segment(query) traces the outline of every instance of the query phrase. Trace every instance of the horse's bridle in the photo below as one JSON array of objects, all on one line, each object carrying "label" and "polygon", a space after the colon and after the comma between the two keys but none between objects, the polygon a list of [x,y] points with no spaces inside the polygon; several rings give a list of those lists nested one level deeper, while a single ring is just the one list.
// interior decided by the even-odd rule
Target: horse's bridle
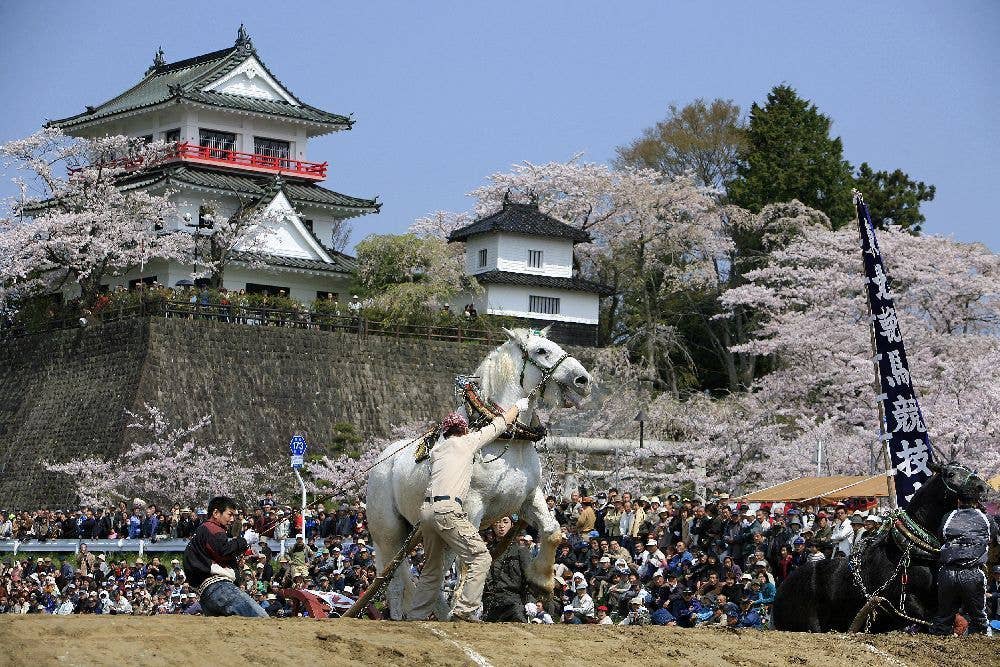
[{"label": "horse's bridle", "polygon": [[942,474],[946,468],[958,468],[964,471],[966,475],[962,482],[956,487],[952,486],[944,475],[939,473],[942,483],[948,491],[958,496],[963,496],[964,492],[970,485],[970,480],[973,478],[982,481],[976,473],[965,465],[954,463],[949,463],[942,467]]},{"label": "horse's bridle", "polygon": [[523,387],[524,378],[527,367],[529,363],[536,367],[543,375],[537,385],[528,393],[527,397],[530,398],[537,392],[539,392],[539,398],[544,397],[545,385],[553,376],[556,371],[563,362],[571,356],[569,353],[564,351],[562,356],[557,359],[552,365],[547,367],[540,364],[532,358],[526,345],[524,345],[519,341],[515,341],[522,354],[522,366],[519,381],[519,386]]}]

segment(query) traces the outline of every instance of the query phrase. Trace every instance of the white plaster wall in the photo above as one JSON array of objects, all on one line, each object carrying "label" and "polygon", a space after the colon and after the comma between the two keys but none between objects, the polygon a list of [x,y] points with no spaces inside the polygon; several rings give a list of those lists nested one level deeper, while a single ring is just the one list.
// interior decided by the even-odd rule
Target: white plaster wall
[{"label": "white plaster wall", "polygon": [[[466,243],[466,270],[467,274],[474,274],[497,269],[498,243],[498,234],[483,234],[474,236],[468,239]],[[485,267],[478,267],[478,256],[479,250],[484,248],[487,249],[487,261]]]},{"label": "white plaster wall", "polygon": [[[491,284],[486,286],[486,310],[479,311],[493,314],[591,324],[597,324],[599,316],[599,300],[596,294],[566,290]],[[559,315],[535,313],[528,311],[530,295],[560,298],[560,311]]]},{"label": "white plaster wall", "polygon": [[[557,239],[517,234],[502,233],[497,235],[496,266],[499,270],[521,273],[559,277],[572,277],[573,245],[569,239]],[[528,267],[528,250],[539,250],[543,252],[541,268]]]},{"label": "white plaster wall", "polygon": [[316,297],[316,291],[322,291],[339,293],[341,303],[346,304],[350,299],[350,280],[346,277],[332,277],[277,270],[269,267],[253,271],[243,266],[228,266],[224,278],[225,289],[237,290],[245,288],[247,283],[265,284],[288,288],[290,298],[309,305]]},{"label": "white plaster wall", "polygon": [[306,160],[308,139],[305,127],[292,123],[213,109],[178,105],[167,110],[150,112],[108,122],[99,126],[85,128],[80,133],[86,136],[101,136],[119,134],[138,136],[153,135],[155,140],[162,140],[166,131],[181,128],[181,142],[199,143],[199,128],[235,133],[237,141],[236,150],[250,153],[254,152],[254,136],[290,141],[290,154],[293,158]]}]

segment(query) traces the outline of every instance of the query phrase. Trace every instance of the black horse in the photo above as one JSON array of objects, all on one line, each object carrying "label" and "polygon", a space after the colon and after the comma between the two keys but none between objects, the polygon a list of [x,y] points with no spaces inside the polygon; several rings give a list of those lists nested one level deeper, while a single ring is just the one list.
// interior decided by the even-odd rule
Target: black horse
[{"label": "black horse", "polygon": [[[856,617],[873,595],[877,595],[907,616],[927,620],[935,614],[937,597],[936,586],[937,564],[935,550],[944,516],[955,507],[959,494],[980,497],[986,490],[986,483],[967,468],[954,462],[943,465],[929,464],[934,475],[913,496],[904,517],[886,525],[866,544],[858,556],[850,558],[834,558],[806,564],[793,572],[778,588],[773,607],[774,628],[778,630],[820,632],[850,630]],[[885,632],[904,628],[914,623],[882,605],[878,607],[869,629],[873,632]],[[906,592],[902,608],[899,600]]]}]

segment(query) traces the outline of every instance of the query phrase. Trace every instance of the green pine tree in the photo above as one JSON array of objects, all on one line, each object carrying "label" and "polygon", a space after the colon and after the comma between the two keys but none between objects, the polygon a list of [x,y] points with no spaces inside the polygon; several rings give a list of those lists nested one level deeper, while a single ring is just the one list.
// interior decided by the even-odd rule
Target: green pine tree
[{"label": "green pine tree", "polygon": [[815,105],[799,97],[791,86],[780,85],[772,89],[763,108],[755,103],[752,107],[746,135],[747,140],[737,178],[728,184],[728,197],[731,202],[755,212],[768,204],[796,199],[827,214],[834,226],[839,227],[854,218],[851,192],[853,181],[851,165],[843,159],[841,138],[830,138],[831,119],[819,112]]},{"label": "green pine tree", "polygon": [[920,202],[933,201],[936,191],[935,186],[912,180],[906,173],[899,169],[892,172],[884,171],[875,172],[867,163],[862,163],[855,178],[855,186],[865,197],[875,226],[881,229],[890,224],[897,225],[913,234],[919,234],[926,219],[920,210]]}]

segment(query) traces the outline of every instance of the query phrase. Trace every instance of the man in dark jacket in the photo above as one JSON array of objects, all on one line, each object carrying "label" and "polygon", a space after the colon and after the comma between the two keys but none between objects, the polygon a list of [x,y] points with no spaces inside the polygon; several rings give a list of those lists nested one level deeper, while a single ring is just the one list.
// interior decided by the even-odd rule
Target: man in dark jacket
[{"label": "man in dark jacket", "polygon": [[[515,539],[506,550],[492,561],[487,577],[483,598],[483,620],[493,622],[506,621],[527,623],[524,606],[527,581],[524,573],[531,561],[526,548],[520,547]],[[503,517],[492,526],[497,542],[502,541],[512,528],[511,517]]]},{"label": "man in dark jacket", "polygon": [[941,565],[938,576],[938,611],[931,629],[931,634],[952,635],[955,615],[960,611],[969,622],[968,634],[991,634],[986,608],[986,578],[982,568],[986,563],[990,543],[997,540],[996,526],[978,507],[978,495],[963,487],[959,493],[958,509],[952,511],[945,517],[942,528],[943,543],[939,558]]},{"label": "man in dark jacket", "polygon": [[236,573],[239,568],[238,557],[246,551],[248,544],[242,537],[230,537],[227,531],[236,518],[236,504],[233,499],[219,496],[212,499],[208,507],[208,519],[197,528],[185,551],[184,564],[185,575],[191,586],[198,589],[202,609],[205,616],[229,616],[234,615],[267,618],[268,613],[246,593],[236,586]]}]

